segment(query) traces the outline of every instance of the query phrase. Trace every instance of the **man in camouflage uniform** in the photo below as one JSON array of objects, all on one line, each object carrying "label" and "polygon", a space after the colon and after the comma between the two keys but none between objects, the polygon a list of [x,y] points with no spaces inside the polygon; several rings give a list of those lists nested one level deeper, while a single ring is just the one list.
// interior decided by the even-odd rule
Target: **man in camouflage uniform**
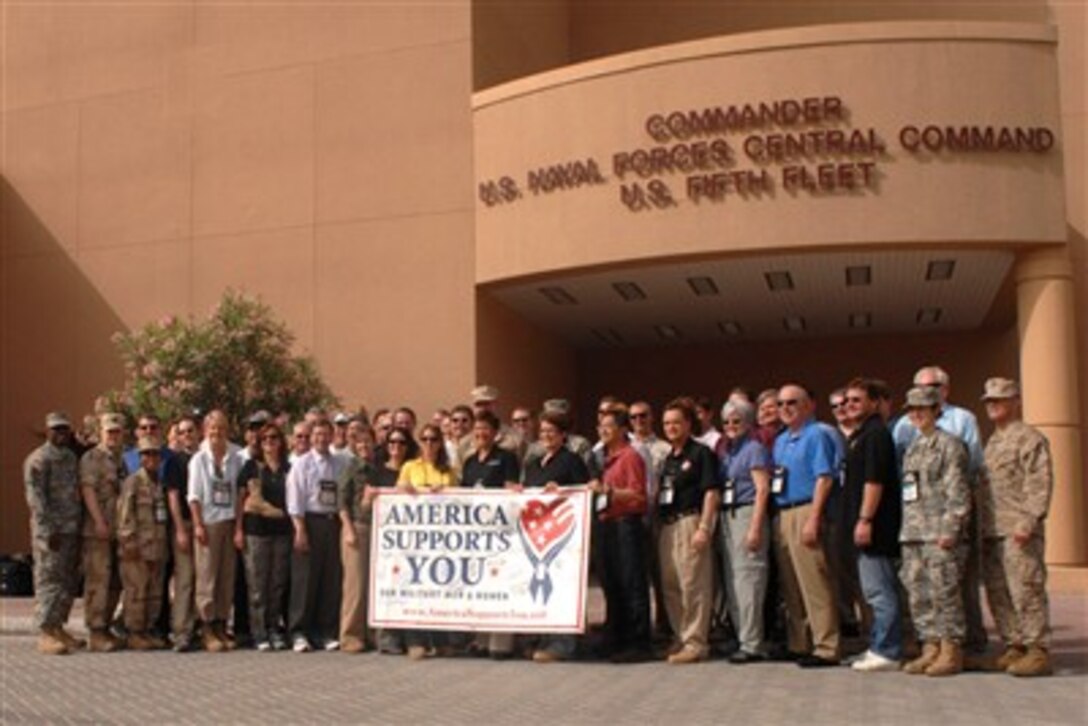
[{"label": "man in camouflage uniform", "polygon": [[970,510],[970,494],[967,476],[967,451],[961,440],[935,427],[941,399],[935,389],[914,387],[907,394],[908,414],[919,433],[904,455],[901,486],[903,508],[900,538],[902,545],[901,579],[908,592],[913,621],[919,640],[924,643],[922,655],[903,666],[906,673],[942,676],[960,672],[963,667],[963,645],[966,627],[961,588],[967,550],[965,526]]},{"label": "man in camouflage uniform", "polygon": [[116,518],[117,500],[125,469],[122,457],[124,418],[118,414],[106,414],[100,417],[100,442],[82,456],[79,467],[80,483],[86,513],[83,530],[84,606],[86,624],[90,633],[89,651],[110,652],[118,649],[121,643],[109,633],[109,626],[119,600],[121,587],[117,556]]},{"label": "man in camouflage uniform", "polygon": [[120,552],[125,626],[129,633],[128,646],[135,650],[147,650],[163,648],[167,645],[161,638],[149,636],[148,630],[158,618],[162,605],[162,584],[166,547],[167,506],[163,489],[158,480],[161,454],[159,442],[149,437],[143,437],[137,442],[141,468],[124,481],[117,504],[117,520],[116,525]]},{"label": "man in camouflage uniform", "polygon": [[69,616],[77,584],[80,549],[80,528],[82,508],[78,483],[78,464],[75,454],[67,447],[73,430],[66,414],[54,412],[46,416],[46,441],[28,456],[24,464],[24,475],[27,503],[30,510],[34,565],[34,581],[36,597],[35,621],[41,631],[37,650],[43,653],[56,655],[70,653],[83,646],[83,642],[70,635],[64,628]]},{"label": "man in camouflage uniform", "polygon": [[988,417],[996,427],[985,448],[986,473],[980,491],[980,522],[983,539],[983,576],[990,608],[1006,648],[1005,653],[996,660],[996,667],[1016,676],[1040,676],[1052,673],[1049,655],[1049,624],[1044,555],[1045,543],[1044,523],[1049,507],[1053,480],[1048,441],[1041,433],[1021,420],[1018,385],[1013,381],[1001,377],[986,380],[983,397]]}]

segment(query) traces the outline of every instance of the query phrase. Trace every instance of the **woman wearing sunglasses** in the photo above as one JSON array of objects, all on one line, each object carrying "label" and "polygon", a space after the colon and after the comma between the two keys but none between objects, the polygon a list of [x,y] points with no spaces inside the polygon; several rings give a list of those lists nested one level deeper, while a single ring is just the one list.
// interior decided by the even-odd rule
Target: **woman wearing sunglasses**
[{"label": "woman wearing sunglasses", "polygon": [[[441,429],[437,424],[429,423],[421,428],[419,440],[420,451],[418,457],[408,461],[401,467],[397,487],[399,491],[418,494],[434,493],[449,487],[459,486],[459,476],[450,464]],[[405,640],[408,646],[407,652],[410,659],[417,660],[435,655],[440,648],[447,645],[447,640],[442,633],[411,630],[404,633]]]}]

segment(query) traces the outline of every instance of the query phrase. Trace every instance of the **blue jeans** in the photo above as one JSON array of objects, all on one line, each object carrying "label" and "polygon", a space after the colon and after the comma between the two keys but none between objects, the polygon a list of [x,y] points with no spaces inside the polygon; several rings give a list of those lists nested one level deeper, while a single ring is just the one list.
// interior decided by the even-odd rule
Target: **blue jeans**
[{"label": "blue jeans", "polygon": [[886,658],[897,660],[901,658],[901,645],[900,612],[896,571],[891,559],[885,556],[877,556],[858,552],[858,566],[860,582],[865,599],[873,610],[873,622],[869,637],[870,643],[870,650]]}]

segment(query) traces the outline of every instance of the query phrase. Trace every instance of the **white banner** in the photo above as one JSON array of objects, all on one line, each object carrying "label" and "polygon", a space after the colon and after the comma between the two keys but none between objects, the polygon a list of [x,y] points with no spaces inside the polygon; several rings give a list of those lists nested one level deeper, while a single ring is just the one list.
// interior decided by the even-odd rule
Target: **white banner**
[{"label": "white banner", "polygon": [[563,489],[560,494],[474,489],[450,489],[436,494],[382,494],[375,500],[369,591],[369,620],[371,627],[439,630],[580,633],[585,631],[585,607],[591,513],[589,491],[582,487]]}]

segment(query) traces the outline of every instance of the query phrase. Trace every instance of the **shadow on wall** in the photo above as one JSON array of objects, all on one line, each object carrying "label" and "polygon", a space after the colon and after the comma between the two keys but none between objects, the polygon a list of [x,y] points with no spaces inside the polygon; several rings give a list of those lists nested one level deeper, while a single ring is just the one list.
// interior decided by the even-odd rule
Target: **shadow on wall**
[{"label": "shadow on wall", "polygon": [[44,413],[53,409],[63,409],[75,418],[91,411],[96,395],[120,381],[121,367],[113,352],[110,335],[124,329],[124,324],[81,271],[75,258],[75,242],[58,239],[6,178],[0,177],[0,478],[0,553],[28,551],[29,531],[21,468],[25,456],[42,441]]}]

